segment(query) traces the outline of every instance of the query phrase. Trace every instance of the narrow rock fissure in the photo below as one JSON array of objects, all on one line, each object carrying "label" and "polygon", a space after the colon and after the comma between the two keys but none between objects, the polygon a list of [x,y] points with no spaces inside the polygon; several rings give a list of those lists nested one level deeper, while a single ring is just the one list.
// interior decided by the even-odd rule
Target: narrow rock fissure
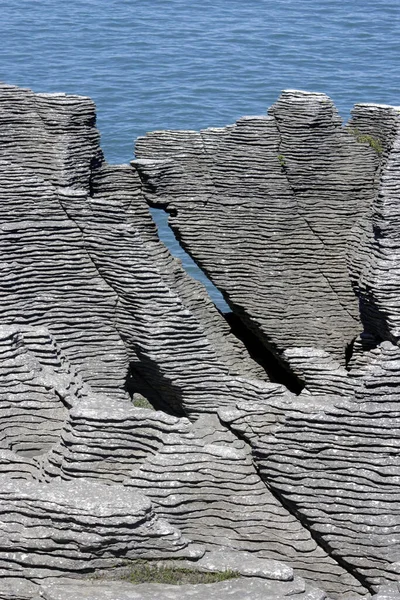
[{"label": "narrow rock fissure", "polygon": [[168,217],[171,213],[167,208],[151,207],[151,212],[158,228],[159,237],[175,257],[181,259],[183,267],[190,276],[196,278],[205,286],[210,297],[217,309],[221,312],[231,329],[232,334],[244,344],[251,358],[263,368],[272,382],[281,384],[294,394],[300,394],[305,384],[296,377],[272,350],[268,349],[264,343],[247,326],[243,319],[231,309],[216,286],[210,280],[202,269],[183,247],[173,228],[169,224]]},{"label": "narrow rock fissure", "polygon": [[[169,391],[165,393],[159,390],[163,387],[162,382],[163,378],[156,365],[151,364],[140,356],[141,364],[131,362],[128,370],[125,383],[125,388],[133,402],[137,394],[143,397],[154,409],[176,417],[182,417],[187,416],[181,405],[182,403],[178,393],[175,398],[169,382],[165,383],[164,389]],[[158,370],[157,377],[150,377],[146,376],[148,369],[150,373]]]},{"label": "narrow rock fissure", "polygon": [[199,281],[204,285],[211,299],[219,311],[224,314],[232,312],[230,308],[224,299],[222,294],[211,281],[204,272],[193,259],[185,250],[175,234],[168,221],[169,212],[162,208],[150,207],[150,211],[155,222],[158,230],[159,239],[164,243],[174,257],[180,259],[185,270],[190,276]]},{"label": "narrow rock fissure", "polygon": [[275,353],[267,349],[265,345],[256,334],[251,331],[237,314],[232,312],[224,315],[224,316],[230,327],[232,332],[245,346],[251,358],[261,366],[268,375],[271,382],[283,385],[294,394],[299,395],[306,385],[295,374],[289,370],[287,366],[281,362]]},{"label": "narrow rock fissure", "polygon": [[355,336],[347,345],[345,351],[345,366],[346,370],[350,371],[351,361],[354,351],[354,346],[357,338]]}]

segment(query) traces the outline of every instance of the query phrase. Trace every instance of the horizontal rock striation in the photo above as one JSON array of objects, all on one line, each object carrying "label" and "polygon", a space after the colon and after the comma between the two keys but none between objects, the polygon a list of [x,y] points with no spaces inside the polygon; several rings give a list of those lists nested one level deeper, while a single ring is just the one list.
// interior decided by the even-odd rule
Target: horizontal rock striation
[{"label": "horizontal rock striation", "polygon": [[[175,392],[173,377],[165,378],[169,367],[199,362],[208,354],[214,375],[264,377],[262,369],[253,361],[209,299],[202,285],[193,281],[159,241],[142,194],[139,176],[128,166],[110,167],[104,161],[98,143],[94,106],[90,99],[74,96],[37,94],[2,84],[0,91],[0,221],[1,275],[0,344],[2,376],[0,382],[0,481],[6,494],[0,524],[4,533],[3,574],[26,577],[56,575],[68,571],[88,572],[112,562],[111,558],[183,554],[197,556],[204,551],[190,552],[178,529],[157,519],[147,499],[146,520],[142,511],[135,522],[136,490],[117,487],[148,454],[156,452],[166,436],[188,429],[188,420],[132,406],[127,390],[143,389],[161,406],[182,413],[182,391]],[[112,499],[120,493],[125,503],[119,519],[112,520]],[[72,527],[71,514],[80,514],[81,528],[69,537],[66,532]],[[34,519],[45,504],[50,509],[45,523]],[[93,541],[85,528],[92,510],[99,515],[91,524]],[[90,496],[97,497],[97,508],[85,503]],[[162,350],[151,353],[160,338]],[[198,369],[194,378],[198,383],[203,377]],[[15,563],[6,567],[6,553]],[[15,527],[9,524],[8,515],[14,515]],[[109,513],[109,526],[100,522]]]},{"label": "horizontal rock striation", "polygon": [[128,583],[89,583],[77,582],[55,583],[42,586],[40,590],[41,596],[45,600],[66,600],[72,597],[78,597],[82,600],[179,600],[183,598],[194,598],[198,600],[219,600],[227,598],[231,600],[281,600],[295,596],[299,600],[325,600],[326,594],[320,590],[306,586],[300,578],[288,583],[266,581],[255,577],[254,578],[238,579],[212,584],[183,585],[177,586],[152,583],[148,584],[133,585]]},{"label": "horizontal rock striation", "polygon": [[285,349],[296,346],[312,346],[330,351],[343,363],[346,346],[360,331],[357,303],[347,271],[347,247],[353,226],[365,214],[369,214],[374,192],[374,180],[380,157],[368,144],[358,142],[357,137],[342,127],[337,111],[328,96],[288,90],[269,111],[269,116],[241,118],[234,126],[197,132],[153,132],[136,142],[137,159],[133,164],[141,175],[148,201],[169,211],[171,225],[184,246],[222,292],[232,309],[265,344],[281,354]]},{"label": "horizontal rock striation", "polygon": [[174,417],[163,412],[137,408],[132,405],[127,406],[103,397],[89,395],[70,411],[68,420],[59,436],[58,444],[54,446],[48,454],[43,468],[46,474],[46,478],[57,477],[68,480],[77,477],[111,484],[123,482],[133,468],[144,462],[149,454],[155,454],[169,437],[187,431],[190,423],[187,419]]},{"label": "horizontal rock striation", "polygon": [[[272,401],[267,408],[264,402],[252,405],[240,403],[236,412],[227,410],[220,417],[251,444],[255,461],[263,478],[310,530],[313,536],[329,554],[345,566],[370,588],[377,589],[381,583],[399,579],[399,499],[398,494],[399,458],[397,449],[399,444],[399,403],[398,380],[399,348],[384,341],[379,347],[355,359],[350,373],[342,370],[332,361],[330,372],[327,366],[327,356],[318,351],[302,355],[302,369],[310,383],[311,394],[307,387],[298,398],[287,397],[284,402]],[[315,372],[322,378],[320,382],[315,377]]]},{"label": "horizontal rock striation", "polygon": [[[396,596],[399,573],[399,447],[398,214],[398,111],[395,107],[356,105],[349,126],[343,127],[333,104],[325,95],[286,90],[265,117],[245,117],[229,127],[198,132],[155,132],[138,141],[135,166],[106,164],[100,149],[93,102],[80,96],[45,95],[1,84],[0,89],[0,491],[0,597],[6,600],[140,598],[266,598],[343,599]],[[238,564],[241,578],[208,586],[172,587],[83,580],[84,576],[105,570],[109,579],[136,558],[172,559],[201,570],[224,570]],[[243,339],[256,335],[260,364],[254,361],[209,298],[203,286],[191,279],[159,240],[146,203],[166,208],[180,240],[225,296],[242,325]],[[289,391],[290,381],[276,371],[269,353],[286,367],[297,383],[297,395]],[[136,394],[142,394],[156,410],[134,406]]]},{"label": "horizontal rock striation", "polygon": [[400,156],[400,114],[397,108],[371,105],[357,105],[354,111],[353,122],[360,132],[366,130],[365,117],[363,121],[360,114],[367,113],[369,129],[382,146],[383,165],[376,183],[377,192],[366,231],[363,237],[354,241],[359,243],[358,251],[364,258],[362,266],[355,270],[353,277],[360,297],[360,312],[366,334],[373,335],[377,341],[389,340],[398,345],[400,338],[400,316],[398,296],[399,282],[399,270],[398,265],[400,244],[399,221],[400,214],[398,205]]},{"label": "horizontal rock striation", "polygon": [[44,484],[35,482],[8,480],[4,478],[1,483],[0,502],[0,577],[24,575],[28,579],[72,573],[86,573],[98,568],[114,567],[127,558],[158,558],[164,555],[190,556],[194,554],[188,547],[188,543],[178,530],[154,515],[150,501],[141,494],[129,492],[121,486],[107,486],[82,480]]},{"label": "horizontal rock striation", "polygon": [[[5,325],[18,323],[48,328],[68,359],[94,391],[119,399],[128,399],[125,388],[130,362],[142,378],[153,379],[140,365],[149,359],[136,357],[144,344],[140,311],[144,302],[147,315],[159,322],[172,303],[171,328],[178,328],[186,342],[183,354],[199,352],[199,345],[208,346],[215,362],[220,362],[227,373],[261,376],[263,370],[250,360],[242,344],[230,334],[229,328],[208,297],[203,286],[189,278],[159,241],[141,192],[140,180],[129,166],[111,167],[105,164],[98,144],[99,136],[95,126],[95,107],[89,99],[77,96],[34,94],[30,91],[4,85],[0,89],[0,181],[2,190],[0,250],[2,257],[2,304],[0,319]],[[198,341],[190,335],[184,336],[185,327],[175,313],[179,303],[183,317],[192,321]],[[164,300],[156,300],[157,292]]]},{"label": "horizontal rock striation", "polygon": [[70,406],[79,387],[79,377],[74,382],[74,374],[69,364],[62,360],[60,351],[49,332],[43,328],[7,326],[0,326],[0,354],[1,358],[0,373],[0,445],[2,449],[12,451],[24,456],[33,456],[43,454],[57,442]]},{"label": "horizontal rock striation", "polygon": [[320,587],[345,597],[349,592],[353,597],[366,593],[365,589],[322,550],[294,515],[284,508],[276,497],[266,488],[252,464],[247,444],[228,432],[215,417],[200,417],[188,432],[169,436],[158,452],[152,455],[135,470],[124,484],[144,491],[152,500],[157,514],[177,526],[187,537],[211,550],[216,547],[251,552],[255,557],[279,560],[284,560],[309,582],[314,580]]}]

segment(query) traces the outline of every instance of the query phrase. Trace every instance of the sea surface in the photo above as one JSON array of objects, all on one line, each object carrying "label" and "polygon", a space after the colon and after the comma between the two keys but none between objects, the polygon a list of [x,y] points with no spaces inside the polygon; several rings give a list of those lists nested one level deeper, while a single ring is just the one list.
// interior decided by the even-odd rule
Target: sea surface
[{"label": "sea surface", "polygon": [[[294,88],[327,93],[334,101],[345,122],[354,103],[371,102],[400,105],[400,2],[381,0],[201,0],[0,0],[0,80],[41,92],[64,92],[91,96],[96,102],[103,149],[109,162],[126,163],[134,157],[134,139],[148,131],[158,129],[193,129],[226,125],[247,114],[264,114],[283,89]],[[162,238],[183,261],[188,271],[209,285],[205,278],[179,247],[168,227],[163,211],[153,211]],[[222,310],[226,308],[216,291],[209,287],[213,299]]]}]

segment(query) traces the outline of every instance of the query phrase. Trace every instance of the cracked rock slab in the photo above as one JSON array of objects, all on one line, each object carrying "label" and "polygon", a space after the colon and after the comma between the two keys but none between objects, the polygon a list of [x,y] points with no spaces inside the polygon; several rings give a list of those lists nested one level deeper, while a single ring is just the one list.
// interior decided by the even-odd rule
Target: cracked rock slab
[{"label": "cracked rock slab", "polygon": [[[284,562],[307,580],[338,596],[348,594],[354,597],[365,595],[366,591],[360,583],[321,548],[294,514],[288,511],[265,485],[251,461],[249,446],[225,429],[215,416],[202,415],[187,431],[166,437],[164,445],[135,469],[125,481],[125,486],[140,490],[151,498],[156,513],[176,526],[194,542],[204,545],[217,562],[235,558],[235,553],[243,551],[249,570],[260,568],[264,559]],[[252,416],[251,409],[248,415],[252,429],[256,429],[255,424],[251,425]],[[257,414],[257,423],[262,423],[261,415]],[[221,557],[215,551],[219,548],[223,549]],[[268,403],[260,405],[268,408]]]},{"label": "cracked rock slab", "polygon": [[[400,574],[399,554],[400,550],[399,442],[400,436],[399,385],[399,348],[386,340],[375,348],[354,355],[351,371],[340,372],[337,363],[332,361],[330,370],[326,353],[293,351],[298,367],[304,371],[313,393],[306,388],[299,397],[287,398],[286,402],[276,400],[269,403],[238,404],[237,411],[220,411],[221,419],[242,435],[250,444],[261,476],[310,530],[313,536],[339,564],[343,564],[369,588],[375,590],[385,583],[399,580]],[[325,394],[316,375],[324,376]]]},{"label": "cracked rock slab", "polygon": [[155,329],[165,322],[170,342],[169,353],[174,351],[173,330],[185,343],[178,361],[202,360],[202,347],[207,347],[213,362],[222,365],[226,373],[262,376],[262,370],[250,358],[245,348],[230,332],[230,328],[210,300],[204,287],[191,279],[159,240],[142,193],[140,178],[129,165],[111,166],[106,164],[100,148],[94,103],[88,98],[61,94],[35,94],[29,90],[0,84],[0,188],[2,201],[0,207],[0,289],[1,295],[0,324],[46,327],[82,379],[97,393],[119,400],[127,400],[126,383],[130,367],[134,364],[134,386],[141,386],[146,395],[149,389],[160,404],[166,404],[165,396],[152,356],[147,355],[148,331],[140,319],[152,317]]}]

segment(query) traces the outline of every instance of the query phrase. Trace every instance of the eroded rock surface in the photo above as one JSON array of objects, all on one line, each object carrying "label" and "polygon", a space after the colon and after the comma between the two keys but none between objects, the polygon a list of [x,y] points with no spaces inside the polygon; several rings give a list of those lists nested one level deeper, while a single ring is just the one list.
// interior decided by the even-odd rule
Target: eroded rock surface
[{"label": "eroded rock surface", "polygon": [[133,585],[126,583],[118,583],[108,584],[103,582],[87,584],[83,582],[50,584],[41,588],[41,598],[48,600],[67,600],[72,597],[78,597],[82,600],[179,600],[183,598],[194,598],[198,600],[219,600],[223,599],[238,600],[281,600],[295,596],[299,600],[324,600],[327,596],[320,590],[307,588],[300,579],[289,583],[266,582],[259,578],[246,578],[211,584],[183,585],[178,586],[155,584],[147,584]]},{"label": "eroded rock surface", "polygon": [[374,192],[374,178],[379,162],[376,152],[343,127],[332,101],[325,95],[287,90],[269,111],[269,116],[246,117],[225,128],[199,131],[153,132],[137,141],[135,166],[141,174],[149,202],[165,207],[171,213],[170,222],[185,247],[223,293],[232,308],[268,347],[272,347],[280,353],[293,346],[311,346],[328,350],[343,362],[346,347],[360,330],[357,301],[347,271],[347,246],[353,225],[369,212]]},{"label": "eroded rock surface", "polygon": [[[3,84],[0,88],[0,570],[0,598],[7,600],[61,600],[74,597],[90,600],[170,598],[283,598],[295,595],[306,600],[369,598],[369,592],[396,599],[399,570],[399,389],[398,180],[398,138],[400,114],[395,107],[356,105],[349,127],[344,128],[330,99],[323,95],[287,90],[264,117],[245,117],[232,126],[198,132],[156,132],[139,141],[135,165],[107,165],[101,153],[93,103],[84,97],[38,94]],[[201,285],[191,279],[158,239],[146,201],[169,209],[172,226],[192,255],[220,288],[239,319],[305,388],[296,396],[270,368],[268,375],[236,337]],[[216,584],[177,587],[111,581],[113,570],[136,558],[175,560],[202,570],[237,569],[241,578]],[[131,399],[142,393],[156,410],[135,407]],[[99,570],[108,574],[106,583],[83,579]]]}]

